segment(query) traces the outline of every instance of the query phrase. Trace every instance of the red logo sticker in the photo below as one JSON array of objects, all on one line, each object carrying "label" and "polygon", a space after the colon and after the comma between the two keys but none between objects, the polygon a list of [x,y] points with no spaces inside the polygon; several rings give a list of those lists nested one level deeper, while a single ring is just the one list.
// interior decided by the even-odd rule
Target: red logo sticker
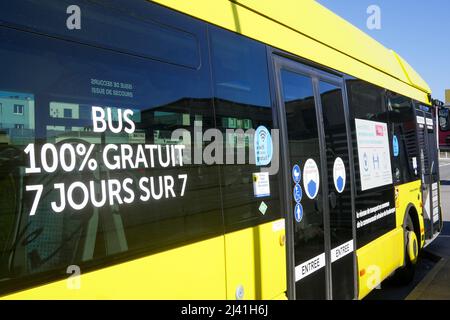
[{"label": "red logo sticker", "polygon": [[376,135],[379,136],[384,136],[384,132],[383,127],[382,125],[376,125]]}]

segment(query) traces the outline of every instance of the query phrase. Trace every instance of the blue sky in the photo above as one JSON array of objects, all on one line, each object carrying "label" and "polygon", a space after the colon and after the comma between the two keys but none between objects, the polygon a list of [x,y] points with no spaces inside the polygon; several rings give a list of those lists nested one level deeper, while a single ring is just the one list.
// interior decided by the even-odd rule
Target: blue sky
[{"label": "blue sky", "polygon": [[[450,89],[450,0],[431,0],[423,1],[401,0],[317,0],[321,4],[359,28],[387,47],[392,49],[401,55],[422,77],[428,83],[432,90],[434,98],[444,101],[444,89]],[[370,5],[376,5],[380,7],[381,13],[381,30],[368,30],[366,23],[369,16],[366,11]]]}]

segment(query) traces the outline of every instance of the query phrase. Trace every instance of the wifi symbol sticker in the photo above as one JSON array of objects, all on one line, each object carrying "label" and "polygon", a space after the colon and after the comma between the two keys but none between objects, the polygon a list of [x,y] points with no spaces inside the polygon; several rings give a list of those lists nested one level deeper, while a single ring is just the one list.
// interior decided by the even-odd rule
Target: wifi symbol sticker
[{"label": "wifi symbol sticker", "polygon": [[262,143],[266,143],[265,142],[268,132],[264,130],[262,130],[259,132],[259,136],[260,138]]},{"label": "wifi symbol sticker", "polygon": [[272,138],[268,129],[264,126],[259,126],[255,132],[254,142],[255,162],[257,166],[263,166],[267,165],[271,162],[273,154]]}]

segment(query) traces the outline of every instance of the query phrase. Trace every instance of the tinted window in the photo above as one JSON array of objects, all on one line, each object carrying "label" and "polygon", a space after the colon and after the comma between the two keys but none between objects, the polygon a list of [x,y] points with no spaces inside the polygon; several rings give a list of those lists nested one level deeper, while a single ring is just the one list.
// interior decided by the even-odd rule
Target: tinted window
[{"label": "tinted window", "polygon": [[[220,208],[218,168],[212,165],[192,164],[194,124],[200,134],[215,124],[208,62],[196,70],[133,56],[0,26],[0,68],[9,76],[0,78],[0,103],[3,110],[0,121],[0,291],[18,283],[17,279],[36,274],[36,279],[45,279],[41,273],[65,276],[67,265],[78,264],[85,271],[92,266],[131,256],[151,253],[223,233],[223,220]],[[202,55],[207,58],[206,31],[203,25],[185,22],[185,26],[202,40]],[[19,117],[13,113],[13,105],[23,105],[23,115]],[[201,150],[205,144],[201,138],[196,143]],[[182,129],[180,136],[172,136],[175,129]],[[129,32],[125,27],[122,34]]]},{"label": "tinted window", "polygon": [[[23,0],[11,2],[0,2],[0,24],[2,23],[62,37],[110,49],[133,54],[148,58],[152,58],[197,69],[200,65],[200,56],[198,40],[192,33],[173,28],[166,25],[166,15],[157,6],[144,1],[127,3],[126,13],[123,9],[123,5],[120,1],[108,0],[87,1],[79,0],[62,0],[58,1],[42,0],[38,2],[30,0]],[[155,16],[160,15],[159,19],[162,23],[149,18],[150,9]],[[178,23],[183,26],[183,20]]]},{"label": "tinted window", "polygon": [[[394,228],[396,222],[392,168],[392,139],[388,129],[388,115],[385,90],[360,80],[347,80],[350,116],[351,114],[350,124],[352,135],[353,152],[355,168],[356,196],[355,200],[357,240],[357,246],[361,247]],[[358,134],[361,139],[361,145],[358,144]],[[357,124],[360,129],[358,133]]]},{"label": "tinted window", "polygon": [[[341,88],[335,85],[320,81],[319,86],[321,100],[325,138],[328,173],[328,188],[330,195],[329,215],[331,248],[335,248],[346,242],[353,240],[353,219],[351,187],[350,170],[349,147],[343,101],[343,94]],[[354,273],[353,266],[353,255],[348,255],[332,264],[333,279],[333,299],[349,299],[353,298],[354,294],[352,286]],[[339,171],[339,165],[343,165],[344,171],[346,174],[344,181],[342,174],[342,168],[339,178],[336,178],[335,170]]]},{"label": "tinted window", "polygon": [[392,136],[392,154],[393,152],[392,165],[394,182],[398,184],[405,183],[419,179],[419,174],[417,164],[415,169],[413,164],[417,162],[420,156],[418,151],[415,116],[411,100],[400,95],[392,94],[389,98],[389,117],[390,129]]},{"label": "tinted window", "polygon": [[[281,78],[285,108],[290,161],[291,166],[298,165],[303,175],[308,163],[320,164],[319,130],[317,123],[315,103],[312,79],[308,76],[281,69]],[[324,252],[324,228],[323,205],[323,188],[320,183],[315,183],[312,179],[308,182],[303,178],[297,185],[302,189],[302,195],[298,201],[293,197],[291,207],[303,213],[295,215],[294,226],[294,258],[296,267],[317,256]],[[295,285],[297,298],[312,299],[324,299],[326,294],[325,286],[320,284],[325,283],[325,268],[321,268],[312,274],[297,281]],[[296,183],[290,179],[291,191],[296,187]],[[310,195],[317,194],[313,197],[307,196],[307,187]]]},{"label": "tinted window", "polygon": [[[224,210],[226,226],[231,229],[240,228],[280,217],[279,197],[278,192],[278,175],[270,175],[270,194],[261,198],[256,196],[253,187],[253,173],[258,173],[262,167],[248,162],[253,156],[253,131],[262,125],[270,131],[274,127],[273,123],[270,96],[266,52],[265,46],[257,42],[217,28],[210,28],[211,47],[213,68],[215,104],[217,126],[226,137],[224,154],[226,159],[231,159],[221,169]],[[267,210],[260,211],[260,207],[262,200],[267,206]],[[241,159],[238,154],[246,156]]]},{"label": "tinted window", "polygon": [[439,109],[439,129],[442,131],[447,131],[450,129],[449,118],[449,109],[444,107]]}]

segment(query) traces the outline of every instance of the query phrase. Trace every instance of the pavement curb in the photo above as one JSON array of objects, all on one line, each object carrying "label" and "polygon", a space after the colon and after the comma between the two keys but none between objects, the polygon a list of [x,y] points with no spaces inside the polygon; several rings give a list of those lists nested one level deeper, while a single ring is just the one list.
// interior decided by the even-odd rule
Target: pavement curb
[{"label": "pavement curb", "polygon": [[439,272],[445,265],[447,263],[448,259],[444,258],[442,258],[425,277],[413,291],[404,299],[407,300],[418,300],[422,294],[426,291],[431,282],[433,281],[435,277]]}]

